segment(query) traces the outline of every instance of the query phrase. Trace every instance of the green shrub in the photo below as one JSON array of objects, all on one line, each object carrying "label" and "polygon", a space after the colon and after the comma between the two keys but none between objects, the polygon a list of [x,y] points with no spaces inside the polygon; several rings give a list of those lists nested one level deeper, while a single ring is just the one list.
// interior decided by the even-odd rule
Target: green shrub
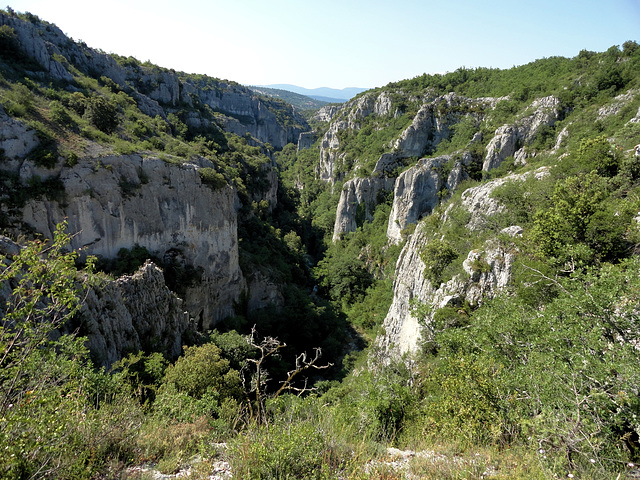
[{"label": "green shrub", "polygon": [[110,101],[103,97],[96,95],[87,100],[83,116],[87,120],[94,126],[103,133],[110,134],[117,128],[119,121],[117,110],[115,106]]},{"label": "green shrub", "polygon": [[214,190],[222,188],[228,185],[228,183],[224,175],[218,172],[214,168],[204,167],[198,169],[198,173],[203,183],[212,187]]},{"label": "green shrub", "polygon": [[420,250],[420,257],[425,266],[424,271],[424,275],[431,283],[434,288],[437,288],[444,279],[443,274],[444,269],[460,255],[448,241],[433,239]]}]

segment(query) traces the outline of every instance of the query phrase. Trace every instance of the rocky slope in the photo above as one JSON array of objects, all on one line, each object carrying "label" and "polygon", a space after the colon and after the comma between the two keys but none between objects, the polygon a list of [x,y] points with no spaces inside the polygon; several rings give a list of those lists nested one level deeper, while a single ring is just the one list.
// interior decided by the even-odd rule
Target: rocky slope
[{"label": "rocky slope", "polygon": [[[432,284],[424,274],[425,266],[420,253],[429,240],[424,231],[424,224],[419,224],[403,248],[396,265],[392,304],[384,321],[384,334],[377,339],[385,358],[399,358],[408,353],[415,353],[423,341],[430,339],[433,316],[439,308],[448,307],[460,308],[466,303],[477,306],[492,298],[506,287],[512,279],[512,268],[515,255],[514,247],[499,241],[494,237],[486,241],[480,249],[475,249],[465,253],[466,257],[462,264],[464,272],[441,284]],[[524,181],[530,174],[539,179],[548,175],[548,169],[542,168],[533,173],[503,177],[466,190],[462,194],[461,205],[469,214],[465,225],[470,235],[484,228],[488,218],[501,212],[502,205],[491,196],[493,190],[508,181]],[[522,235],[522,227],[512,226],[500,232],[504,236],[516,237]],[[421,319],[415,309],[420,305],[424,305],[428,313]],[[443,215],[442,223],[450,221],[448,209]]]},{"label": "rocky slope", "polygon": [[[236,83],[204,77],[186,75],[151,65],[142,64],[131,58],[118,61],[112,56],[71,40],[57,26],[39,21],[27,22],[17,17],[0,13],[0,26],[8,26],[15,32],[22,54],[30,58],[54,79],[63,82],[72,83],[74,69],[95,78],[108,78],[122,89],[131,93],[141,111],[152,117],[159,115],[163,117],[177,109],[192,108],[186,123],[195,128],[213,128],[218,126],[241,136],[248,133],[260,141],[281,149],[286,143],[297,142],[299,133],[310,130],[307,122],[288,105],[282,102],[257,96],[250,90]],[[208,115],[202,115],[196,107],[205,106],[218,114],[215,127]],[[288,117],[286,122],[277,117]]]},{"label": "rocky slope", "polygon": [[[516,116],[516,122],[498,127],[488,142],[482,157],[464,150],[455,154],[429,158],[442,142],[450,140],[461,121],[470,119],[476,131],[467,148],[482,141],[480,126],[503,98],[467,98],[452,93],[442,96],[404,99],[405,104],[413,101],[419,108],[411,123],[392,141],[382,147],[390,151],[381,155],[372,174],[367,181],[360,179],[349,180],[345,183],[337,211],[333,239],[337,239],[343,234],[355,230],[357,224],[355,216],[360,204],[369,213],[375,205],[371,198],[370,190],[389,189],[389,178],[395,178],[393,208],[389,221],[388,239],[397,245],[401,240],[401,231],[429,213],[463,181],[470,177],[470,172],[490,171],[496,168],[508,157],[515,157],[520,164],[524,164],[529,154],[525,146],[543,129],[554,125],[563,115],[559,100],[552,96],[535,100]],[[374,118],[378,125],[382,125],[401,114],[399,105],[394,105],[388,92],[368,93],[346,104],[331,116],[332,120],[319,145],[320,151],[318,178],[332,183],[345,175],[337,173],[337,165],[343,162],[347,154],[339,139],[347,132],[357,132],[367,117]],[[356,159],[354,170],[358,176],[359,159]],[[398,175],[408,164],[412,166]]]},{"label": "rocky slope", "polygon": [[[238,212],[244,202],[266,203],[270,212],[276,207],[279,181],[274,160],[263,158],[271,151],[298,140],[300,133],[309,129],[306,121],[284,102],[259,97],[238,84],[200,76],[183,74],[97,51],[66,37],[58,28],[31,16],[29,21],[12,14],[0,13],[0,26],[11,41],[12,52],[0,55],[7,68],[24,68],[34,91],[31,95],[42,95],[38,82],[46,82],[59,98],[72,92],[95,98],[123,98],[145,115],[167,120],[175,113],[186,123],[191,136],[200,131],[234,133],[242,137],[238,143],[258,150],[263,157],[253,174],[261,188],[243,192],[241,201],[236,184],[226,183],[219,158],[208,159],[192,152],[182,156],[146,151],[118,155],[118,149],[82,132],[77,123],[66,130],[59,124],[27,121],[11,116],[0,106],[0,174],[5,181],[1,195],[3,224],[17,236],[26,231],[50,239],[57,224],[67,218],[68,231],[75,234],[70,248],[82,248],[86,254],[113,260],[123,248],[144,247],[162,264],[180,273],[171,293],[157,267],[148,267],[134,276],[103,283],[101,291],[95,290],[87,297],[82,328],[101,363],[110,364],[126,351],[158,349],[170,356],[178,355],[186,328],[206,330],[235,313],[234,305],[242,295],[248,312],[284,301],[279,285],[260,273],[243,274],[239,263]],[[48,98],[29,112],[46,122]],[[50,158],[43,163],[36,154],[42,149]],[[245,159],[236,151],[234,168]],[[120,122],[130,122],[120,110]],[[205,180],[213,171],[216,182]],[[4,83],[9,93],[13,85]]]}]

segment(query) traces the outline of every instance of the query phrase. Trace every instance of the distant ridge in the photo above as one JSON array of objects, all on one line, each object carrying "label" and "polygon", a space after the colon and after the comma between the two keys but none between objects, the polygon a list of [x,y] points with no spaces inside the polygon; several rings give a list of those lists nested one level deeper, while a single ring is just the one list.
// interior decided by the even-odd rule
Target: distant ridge
[{"label": "distant ridge", "polygon": [[299,94],[291,91],[266,87],[248,86],[248,88],[257,93],[262,95],[266,95],[272,97],[279,98],[289,103],[299,110],[316,110],[329,103],[335,102],[337,100],[322,100],[305,95]]},{"label": "distant ridge", "polygon": [[335,101],[340,103],[349,100],[358,94],[367,90],[366,88],[350,87],[341,89],[336,89],[325,87],[310,89],[289,84],[274,84],[270,85],[266,85],[263,87],[285,90],[314,98],[318,100],[334,103]]}]

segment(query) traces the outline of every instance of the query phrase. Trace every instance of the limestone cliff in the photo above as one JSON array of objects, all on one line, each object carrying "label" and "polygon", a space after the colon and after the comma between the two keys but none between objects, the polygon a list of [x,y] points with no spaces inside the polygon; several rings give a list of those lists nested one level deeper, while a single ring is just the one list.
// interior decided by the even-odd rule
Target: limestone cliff
[{"label": "limestone cliff", "polygon": [[[427,241],[419,225],[415,232],[403,249],[397,263],[392,304],[383,323],[384,334],[378,337],[377,341],[384,358],[397,358],[417,352],[422,342],[431,336],[431,323],[436,310],[445,306],[460,307],[466,302],[474,305],[478,305],[494,296],[506,287],[510,280],[514,257],[514,253],[493,240],[487,241],[481,249],[469,251],[463,264],[465,275],[457,275],[445,283],[438,285],[432,285],[423,274],[425,266],[420,257],[420,250]],[[430,314],[420,320],[414,313],[415,302],[426,305]],[[521,234],[521,230],[516,227],[504,232],[513,235]],[[478,260],[487,266],[486,270],[477,269]]]},{"label": "limestone cliff", "polygon": [[[463,263],[464,275],[457,275],[445,283],[434,285],[423,274],[425,267],[420,255],[421,250],[429,241],[424,230],[424,224],[419,223],[415,231],[409,238],[401,253],[396,265],[396,273],[393,289],[393,300],[384,322],[384,334],[379,337],[378,344],[386,358],[397,357],[418,351],[422,339],[428,338],[434,313],[437,309],[447,306],[460,306],[465,302],[474,305],[480,305],[504,289],[510,283],[515,252],[514,248],[500,243],[494,237],[487,240],[481,248],[467,252]],[[523,181],[532,175],[538,180],[550,174],[546,166],[533,172],[500,178],[465,190],[462,194],[461,205],[468,213],[466,227],[470,235],[485,228],[490,217],[501,212],[504,207],[490,195],[494,190],[508,181]],[[427,305],[430,314],[420,321],[412,312],[415,302]],[[522,228],[513,225],[500,233],[514,237],[522,235]],[[451,204],[442,215],[442,223],[452,221],[450,215]]]},{"label": "limestone cliff", "polygon": [[415,223],[424,216],[430,214],[443,198],[448,196],[463,181],[469,177],[464,168],[472,163],[474,159],[466,152],[463,156],[457,157],[447,155],[434,158],[422,159],[414,166],[400,174],[395,183],[393,203],[388,223],[387,236],[391,242],[398,244],[401,240],[401,233],[410,223]]},{"label": "limestone cliff", "polygon": [[333,241],[339,240],[343,234],[355,231],[365,221],[371,221],[373,218],[373,212],[380,199],[380,194],[393,191],[395,179],[382,176],[362,178],[357,177],[346,182],[343,186],[336,214],[336,219],[333,232]]},{"label": "limestone cliff", "polygon": [[71,243],[73,248],[86,247],[87,253],[113,259],[120,249],[140,245],[161,259],[168,255],[185,265],[203,272],[197,284],[185,286],[185,307],[198,321],[200,328],[209,328],[226,316],[233,314],[233,304],[245,286],[238,259],[237,216],[238,199],[233,188],[226,186],[215,190],[202,183],[198,170],[202,167],[211,167],[207,160],[201,158],[198,163],[176,164],[152,156],[129,155],[81,159],[72,167],[60,165],[52,170],[37,169],[27,160],[23,161],[17,173],[25,182],[35,174],[44,180],[46,175],[57,176],[64,188],[64,198],[55,200],[45,198],[31,199],[22,207],[21,220],[35,230],[50,238],[56,224],[68,217],[69,232],[78,232]]},{"label": "limestone cliff", "polygon": [[558,97],[550,96],[535,100],[528,109],[531,113],[526,114],[513,124],[500,126],[495,132],[486,149],[486,153],[483,164],[483,170],[488,171],[499,166],[507,157],[513,156],[517,158],[520,164],[524,163],[527,156],[524,145],[532,140],[543,126],[552,126],[561,118],[560,103]]}]

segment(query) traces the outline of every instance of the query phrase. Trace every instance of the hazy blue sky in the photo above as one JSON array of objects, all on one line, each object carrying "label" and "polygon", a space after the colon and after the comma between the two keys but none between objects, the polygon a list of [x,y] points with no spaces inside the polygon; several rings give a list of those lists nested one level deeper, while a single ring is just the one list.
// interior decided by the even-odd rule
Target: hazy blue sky
[{"label": "hazy blue sky", "polygon": [[82,40],[92,47],[191,73],[200,73],[253,85],[287,83],[307,87],[374,87],[426,73],[444,73],[462,67],[490,67],[507,68],[550,56],[574,57],[582,49],[602,51],[628,40],[640,41],[640,0],[440,0],[224,0],[8,0],[8,5],[18,12],[28,11],[56,25],[75,40]]}]

